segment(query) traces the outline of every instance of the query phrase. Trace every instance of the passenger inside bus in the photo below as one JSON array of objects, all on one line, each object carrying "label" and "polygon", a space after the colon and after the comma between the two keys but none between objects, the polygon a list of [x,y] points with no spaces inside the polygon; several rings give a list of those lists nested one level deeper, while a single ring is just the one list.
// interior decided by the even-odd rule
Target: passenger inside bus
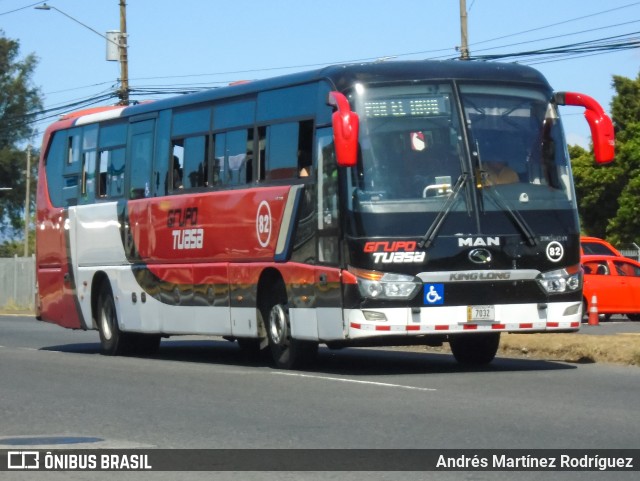
[{"label": "passenger inside bus", "polygon": [[182,172],[183,170],[180,164],[179,158],[174,155],[173,158],[173,189],[179,189],[183,188],[182,177]]},{"label": "passenger inside bus", "polygon": [[520,182],[519,174],[510,165],[510,160],[515,163],[511,165],[517,165],[518,151],[512,148],[510,140],[500,133],[493,130],[480,130],[475,134],[480,136],[480,140],[477,145],[481,165],[485,175],[484,182],[489,185],[511,184]]},{"label": "passenger inside bus", "polygon": [[311,153],[301,149],[298,149],[298,166],[299,170],[298,175],[301,178],[309,177],[311,173],[311,168],[312,164]]},{"label": "passenger inside bus", "polygon": [[519,182],[518,174],[503,161],[496,160],[494,161],[485,162],[483,165],[490,185],[507,184],[515,183]]}]

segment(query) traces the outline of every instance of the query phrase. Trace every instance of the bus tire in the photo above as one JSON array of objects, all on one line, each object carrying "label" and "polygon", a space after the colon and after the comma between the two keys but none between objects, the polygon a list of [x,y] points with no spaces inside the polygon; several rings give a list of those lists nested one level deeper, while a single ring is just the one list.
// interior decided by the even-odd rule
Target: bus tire
[{"label": "bus tire", "polygon": [[131,350],[131,336],[119,330],[116,309],[111,287],[107,281],[102,284],[98,300],[97,309],[97,324],[100,336],[101,348],[102,355],[120,355],[129,353]]},{"label": "bus tire", "polygon": [[449,341],[451,350],[457,362],[467,365],[484,365],[488,364],[495,358],[499,345],[500,337],[500,333],[475,333],[473,334],[462,334],[450,336]]},{"label": "bus tire", "polygon": [[283,369],[299,369],[307,366],[315,359],[318,349],[318,343],[311,341],[304,341],[292,338],[291,333],[288,310],[286,306],[277,302],[269,310],[267,332],[271,354],[276,367]]}]

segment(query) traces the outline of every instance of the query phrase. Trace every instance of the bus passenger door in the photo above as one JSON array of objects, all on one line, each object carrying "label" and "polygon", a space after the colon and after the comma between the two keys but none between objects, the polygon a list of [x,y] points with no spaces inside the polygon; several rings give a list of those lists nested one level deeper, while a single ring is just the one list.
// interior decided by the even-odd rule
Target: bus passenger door
[{"label": "bus passenger door", "polygon": [[149,257],[149,245],[150,238],[153,234],[153,229],[148,215],[149,203],[147,199],[153,195],[152,170],[154,147],[154,138],[155,118],[136,122],[130,125],[127,158],[127,168],[129,169],[128,206],[126,214],[123,239],[127,258],[133,262]]},{"label": "bus passenger door", "polygon": [[329,128],[317,130],[316,151],[318,171],[318,186],[317,190],[318,202],[318,260],[322,263],[338,266],[339,262],[339,228],[338,181],[338,175],[332,130]]}]

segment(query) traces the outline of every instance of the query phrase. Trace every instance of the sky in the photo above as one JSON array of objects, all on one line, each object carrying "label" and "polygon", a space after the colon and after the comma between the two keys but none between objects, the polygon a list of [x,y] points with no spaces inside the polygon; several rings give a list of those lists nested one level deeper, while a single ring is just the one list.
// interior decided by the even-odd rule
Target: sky
[{"label": "sky", "polygon": [[[180,0],[126,0],[130,88],[149,90],[144,96],[131,95],[136,100],[161,98],[152,91],[169,88],[179,90],[222,86],[234,81],[264,78],[345,62],[414,60],[456,58],[461,41],[459,0]],[[577,91],[594,97],[608,113],[613,95],[612,76],[617,75],[636,79],[640,69],[640,0],[466,0],[469,50],[472,56],[527,51],[632,34],[638,43],[633,49],[563,58],[527,57],[519,61],[540,70],[556,91]],[[32,53],[39,59],[32,81],[42,91],[46,109],[57,108],[107,93],[115,88],[121,73],[118,62],[106,61],[106,40],[99,35],[120,28],[119,0],[49,0],[47,4],[56,8],[47,11],[33,8],[43,3],[30,0],[0,0],[0,28],[6,37],[20,41],[20,58]],[[578,107],[561,107],[568,143],[588,147],[590,140],[589,129]],[[34,145],[39,142],[41,133],[54,118],[35,123]],[[113,99],[97,105],[114,104]]]}]

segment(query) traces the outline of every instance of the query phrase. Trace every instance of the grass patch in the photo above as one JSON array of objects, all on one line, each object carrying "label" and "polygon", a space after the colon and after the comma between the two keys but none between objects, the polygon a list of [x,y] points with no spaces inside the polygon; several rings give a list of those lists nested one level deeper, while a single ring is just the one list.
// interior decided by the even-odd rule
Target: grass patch
[{"label": "grass patch", "polygon": [[498,355],[563,361],[577,363],[598,362],[640,366],[640,335],[630,333],[611,335],[588,335],[551,333],[553,334],[502,334]]},{"label": "grass patch", "polygon": [[11,301],[4,305],[0,307],[0,315],[30,315],[35,316],[35,311],[32,306],[21,306],[16,304]]},{"label": "grass patch", "polygon": [[[577,363],[605,363],[635,366],[640,366],[640,333],[624,333],[612,335],[591,335],[563,333],[510,334],[502,333],[497,357],[519,358]],[[446,342],[442,347],[414,346],[396,348],[422,352],[426,352],[442,354],[452,354]]]}]

